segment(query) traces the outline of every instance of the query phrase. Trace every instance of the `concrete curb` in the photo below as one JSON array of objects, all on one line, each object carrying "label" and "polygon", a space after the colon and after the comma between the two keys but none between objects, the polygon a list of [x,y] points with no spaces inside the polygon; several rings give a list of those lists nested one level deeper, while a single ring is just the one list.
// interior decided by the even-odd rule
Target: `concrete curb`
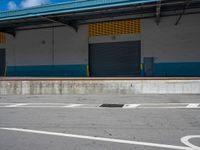
[{"label": "concrete curb", "polygon": [[0,94],[3,95],[42,95],[55,94],[59,95],[70,94],[200,94],[200,80],[77,80],[72,80],[26,80],[10,80],[0,81]]}]

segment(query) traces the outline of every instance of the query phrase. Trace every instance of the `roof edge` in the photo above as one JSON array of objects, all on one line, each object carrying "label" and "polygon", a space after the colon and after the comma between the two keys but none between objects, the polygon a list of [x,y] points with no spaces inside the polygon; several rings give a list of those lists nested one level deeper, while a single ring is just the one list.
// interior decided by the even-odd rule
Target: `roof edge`
[{"label": "roof edge", "polygon": [[0,12],[0,22],[2,21],[15,20],[19,19],[35,17],[42,16],[54,15],[66,13],[71,13],[85,11],[90,11],[94,10],[110,8],[127,6],[132,5],[142,4],[156,2],[161,0],[81,0],[79,1],[73,1],[60,3],[56,4],[52,4],[34,7],[27,8],[23,9],[8,11]]}]

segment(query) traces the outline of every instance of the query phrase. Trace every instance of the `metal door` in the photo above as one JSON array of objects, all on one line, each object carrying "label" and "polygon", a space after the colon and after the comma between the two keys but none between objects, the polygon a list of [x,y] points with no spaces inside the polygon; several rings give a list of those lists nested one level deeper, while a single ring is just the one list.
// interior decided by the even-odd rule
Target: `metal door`
[{"label": "metal door", "polygon": [[154,62],[154,58],[152,57],[145,57],[144,60],[144,70],[145,76],[150,77],[154,76],[153,75],[153,70]]},{"label": "metal door", "polygon": [[4,76],[5,72],[6,59],[5,58],[5,49],[0,49],[0,76]]},{"label": "metal door", "polygon": [[140,74],[140,49],[141,42],[139,41],[132,41],[130,42],[124,42],[106,43],[102,43],[90,44],[89,61],[90,59],[90,75],[96,77],[114,77],[118,76],[124,77],[139,76]]}]

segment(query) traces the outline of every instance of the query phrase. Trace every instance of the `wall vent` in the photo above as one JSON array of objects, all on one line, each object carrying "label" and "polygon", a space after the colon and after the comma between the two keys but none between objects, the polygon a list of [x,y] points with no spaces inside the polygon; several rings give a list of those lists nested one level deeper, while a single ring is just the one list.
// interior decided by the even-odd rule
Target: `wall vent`
[{"label": "wall vent", "polygon": [[89,24],[89,37],[104,36],[110,36],[132,34],[139,34],[141,31],[141,23],[140,19],[136,19],[134,20],[126,20],[114,21],[102,22]]},{"label": "wall vent", "polygon": [[0,44],[2,44],[6,43],[6,37],[5,33],[1,32],[0,33]]}]

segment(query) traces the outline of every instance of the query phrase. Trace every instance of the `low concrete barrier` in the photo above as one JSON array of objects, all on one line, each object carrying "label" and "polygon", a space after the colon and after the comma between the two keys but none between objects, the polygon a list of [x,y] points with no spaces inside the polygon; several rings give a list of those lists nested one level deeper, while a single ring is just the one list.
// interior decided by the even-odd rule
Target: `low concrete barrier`
[{"label": "low concrete barrier", "polygon": [[50,79],[46,78],[44,79],[40,79],[34,78],[36,79],[8,79],[0,80],[0,95],[32,95],[63,94],[200,94],[200,80],[194,79],[150,79],[146,78],[146,79],[137,78],[137,79],[133,78],[121,79],[120,78],[116,79],[107,79],[103,78],[93,79],[73,79],[75,78],[69,79],[58,78]]}]

